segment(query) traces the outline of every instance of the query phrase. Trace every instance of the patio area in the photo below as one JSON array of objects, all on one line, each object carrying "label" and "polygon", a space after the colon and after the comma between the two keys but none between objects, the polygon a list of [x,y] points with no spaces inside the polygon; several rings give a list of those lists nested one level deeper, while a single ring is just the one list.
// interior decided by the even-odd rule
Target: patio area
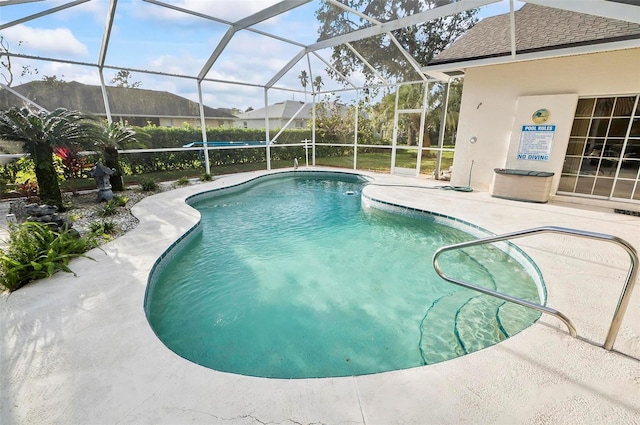
[{"label": "patio area", "polygon": [[[267,171],[221,176],[211,182],[161,193],[144,199],[132,209],[141,222],[133,231],[89,253],[94,260],[80,258],[70,264],[77,276],[61,273],[0,297],[0,424],[13,424],[337,424],[554,423],[611,424],[640,422],[640,288],[635,290],[612,352],[601,349],[628,271],[629,257],[621,248],[608,243],[555,235],[540,235],[514,241],[539,265],[548,289],[548,305],[567,315],[576,326],[579,338],[572,338],[562,323],[546,315],[528,329],[492,347],[447,362],[405,370],[355,377],[289,380],[258,378],[217,372],[186,361],[167,349],[153,332],[146,319],[143,305],[148,275],[156,259],[199,219],[199,214],[183,202],[190,195],[207,190],[234,185],[268,173]],[[613,213],[613,203],[581,205],[576,198],[556,198],[547,204],[534,204],[493,198],[486,192],[461,192],[424,189],[441,182],[362,172],[376,182],[400,186],[368,186],[363,192],[377,200],[448,215],[470,222],[497,234],[548,225],[605,233],[621,237],[640,250],[640,217]]]}]

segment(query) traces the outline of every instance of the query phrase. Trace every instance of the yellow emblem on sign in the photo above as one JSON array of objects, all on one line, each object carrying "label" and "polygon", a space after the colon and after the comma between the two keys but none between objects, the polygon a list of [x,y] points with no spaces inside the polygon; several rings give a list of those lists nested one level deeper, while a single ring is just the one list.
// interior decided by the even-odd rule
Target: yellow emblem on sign
[{"label": "yellow emblem on sign", "polygon": [[532,122],[535,124],[542,124],[548,121],[550,117],[550,111],[547,109],[543,108],[538,110],[533,113],[532,118]]}]

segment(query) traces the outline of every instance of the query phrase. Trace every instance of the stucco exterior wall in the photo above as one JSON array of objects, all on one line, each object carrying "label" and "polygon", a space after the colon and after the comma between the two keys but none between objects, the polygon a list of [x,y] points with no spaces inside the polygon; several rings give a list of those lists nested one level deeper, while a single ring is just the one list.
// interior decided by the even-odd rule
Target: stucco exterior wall
[{"label": "stucco exterior wall", "polygon": [[[239,128],[260,129],[265,129],[265,119],[245,119],[239,118],[234,124],[234,126]],[[288,123],[289,119],[285,118],[273,118],[269,120],[269,125],[270,129],[280,129]],[[292,129],[307,128],[308,118],[302,118],[300,119],[295,119],[291,122],[287,128]]]},{"label": "stucco exterior wall", "polygon": [[[571,122],[567,123],[567,116],[573,117],[575,110],[575,102],[572,111],[561,110],[572,103],[566,99],[586,96],[631,94],[640,93],[640,48],[616,51],[472,68],[466,69],[451,183],[455,185],[467,186],[471,171],[471,187],[477,190],[489,191],[495,168],[531,168],[531,161],[518,161],[513,158],[520,136],[513,131],[518,128],[523,115],[516,117],[519,98],[522,103],[525,96],[574,95],[560,98],[565,100],[552,103],[550,124],[554,116],[553,106],[563,116],[553,141],[555,147],[553,160],[543,166],[544,170],[556,173],[552,194],[557,190],[557,180],[562,170],[563,158],[556,158],[559,148],[567,145]],[[474,143],[469,142],[473,137],[478,141]]]}]

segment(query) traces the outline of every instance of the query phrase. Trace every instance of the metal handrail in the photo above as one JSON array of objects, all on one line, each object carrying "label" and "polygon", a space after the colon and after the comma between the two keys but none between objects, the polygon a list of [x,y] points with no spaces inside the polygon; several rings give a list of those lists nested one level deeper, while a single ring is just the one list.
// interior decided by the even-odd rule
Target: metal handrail
[{"label": "metal handrail", "polygon": [[575,327],[565,315],[554,309],[535,303],[485,288],[447,276],[438,265],[438,258],[440,254],[446,251],[496,242],[544,233],[556,233],[575,236],[584,238],[601,240],[614,243],[622,247],[630,256],[630,268],[605,341],[604,348],[608,350],[612,349],[625,313],[631,298],[631,294],[637,278],[639,258],[636,249],[625,240],[611,235],[553,226],[545,226],[493,236],[447,246],[438,249],[433,256],[433,265],[439,276],[452,283],[529,308],[552,315],[562,321],[567,327],[571,336],[576,337],[577,335]]}]

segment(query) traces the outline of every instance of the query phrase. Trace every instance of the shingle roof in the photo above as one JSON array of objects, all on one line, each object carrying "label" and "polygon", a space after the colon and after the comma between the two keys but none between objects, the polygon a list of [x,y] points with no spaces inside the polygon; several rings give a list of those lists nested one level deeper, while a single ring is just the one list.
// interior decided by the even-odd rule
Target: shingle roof
[{"label": "shingle roof", "polygon": [[[111,115],[122,116],[177,117],[199,117],[199,104],[190,100],[171,93],[136,88],[112,87],[107,87]],[[97,86],[87,85],[76,82],[55,82],[34,81],[11,88],[49,111],[61,107],[98,115],[105,115],[105,110],[101,88]],[[6,90],[0,90],[0,109],[7,109],[13,106],[22,106],[22,101]],[[205,116],[209,118],[235,118],[227,111],[204,106]]]},{"label": "shingle roof", "polygon": [[[515,12],[516,34],[516,47],[518,53],[524,53],[594,44],[640,38],[640,25],[638,24],[527,3],[519,10]],[[505,56],[511,54],[510,29],[510,14],[505,14],[483,19],[445,50],[430,61],[429,65],[445,64],[492,57]]]},{"label": "shingle roof", "polygon": [[[291,100],[284,100],[286,101],[272,104],[267,107],[267,116],[272,119],[291,119],[297,111],[303,106],[304,102]],[[265,119],[265,108],[260,108],[238,115],[238,119]],[[308,118],[312,105],[313,104],[307,104],[297,116],[297,118]]]}]

